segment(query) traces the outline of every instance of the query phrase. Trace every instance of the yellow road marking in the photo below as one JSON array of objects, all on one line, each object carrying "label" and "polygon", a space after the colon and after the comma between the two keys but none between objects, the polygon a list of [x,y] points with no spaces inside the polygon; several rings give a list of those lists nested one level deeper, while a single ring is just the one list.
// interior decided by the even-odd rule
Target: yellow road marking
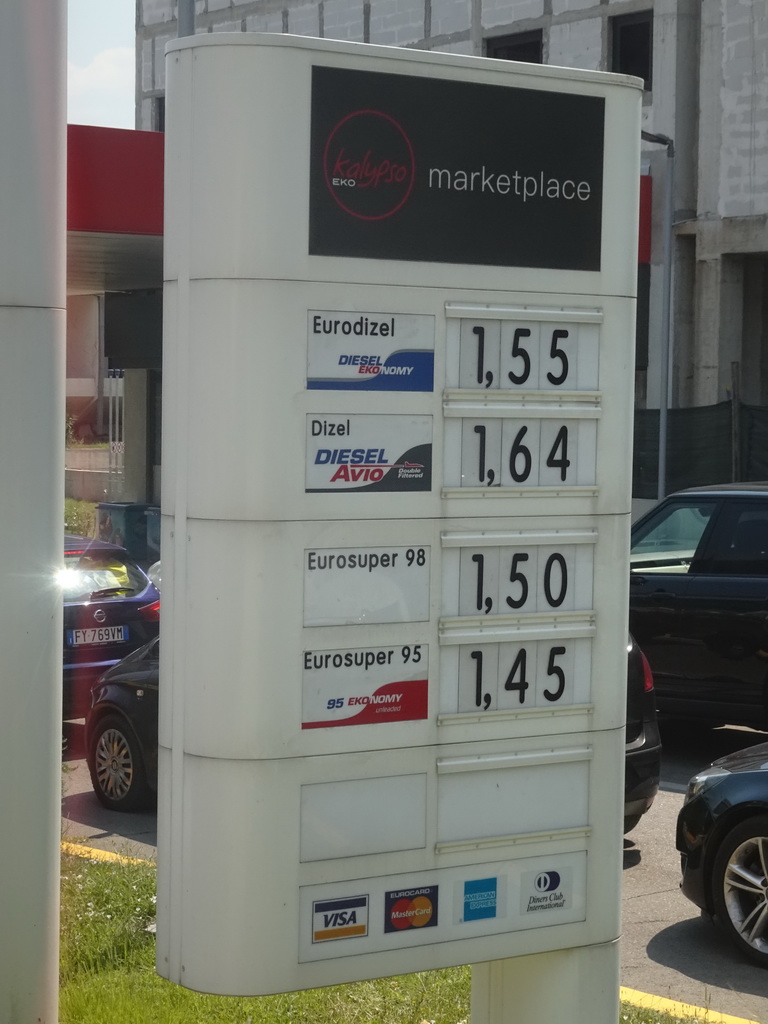
[{"label": "yellow road marking", "polygon": [[130,864],[133,863],[151,863],[151,862],[138,858],[129,857],[124,855],[85,846],[78,844],[66,842],[61,842],[61,848],[62,852],[72,855],[84,858],[109,862]]},{"label": "yellow road marking", "polygon": [[619,992],[621,1000],[642,1008],[664,1012],[672,1016],[693,1018],[706,1024],[759,1024],[755,1021],[752,1021],[726,1014],[719,1013],[702,1008],[622,987]]}]

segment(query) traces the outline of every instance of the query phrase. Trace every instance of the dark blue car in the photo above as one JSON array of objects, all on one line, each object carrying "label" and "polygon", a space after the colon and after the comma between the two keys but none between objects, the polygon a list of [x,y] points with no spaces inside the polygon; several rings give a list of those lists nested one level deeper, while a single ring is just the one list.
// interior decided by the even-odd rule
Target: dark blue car
[{"label": "dark blue car", "polygon": [[63,718],[68,719],[84,716],[90,704],[90,688],[96,679],[128,654],[159,634],[160,595],[145,573],[122,547],[98,540],[66,534],[64,548],[64,566],[59,575],[64,604],[63,667]]}]

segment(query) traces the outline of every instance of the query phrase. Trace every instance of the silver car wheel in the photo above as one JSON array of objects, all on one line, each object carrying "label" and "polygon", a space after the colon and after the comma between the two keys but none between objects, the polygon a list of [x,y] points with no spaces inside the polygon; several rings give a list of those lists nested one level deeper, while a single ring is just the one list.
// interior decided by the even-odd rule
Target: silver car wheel
[{"label": "silver car wheel", "polygon": [[99,737],[94,750],[94,768],[99,787],[104,794],[112,800],[120,801],[130,792],[134,777],[134,765],[132,752],[125,735],[116,728],[108,728]]},{"label": "silver car wheel", "polygon": [[731,924],[741,940],[758,953],[768,955],[768,836],[754,836],[743,841],[734,849],[728,859],[723,878],[723,901]]}]

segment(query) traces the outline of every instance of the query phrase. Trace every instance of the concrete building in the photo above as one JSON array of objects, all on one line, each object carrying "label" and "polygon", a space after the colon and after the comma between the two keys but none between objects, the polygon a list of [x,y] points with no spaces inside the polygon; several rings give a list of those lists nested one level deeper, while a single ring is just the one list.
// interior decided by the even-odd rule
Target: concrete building
[{"label": "concrete building", "polygon": [[[196,0],[196,32],[280,32],[637,74],[646,80],[642,129],[672,138],[675,146],[672,367],[670,392],[673,406],[709,405],[729,398],[734,381],[739,382],[743,401],[756,405],[768,402],[768,5],[762,0],[218,0]],[[653,219],[649,297],[644,310],[641,279],[641,319],[636,376],[637,407],[660,406],[660,348],[663,271],[663,196],[668,154],[663,146],[649,145],[643,154],[643,171],[653,177]],[[164,124],[164,46],[177,32],[175,0],[137,0],[137,128],[162,131]],[[647,311],[648,344],[641,327]]]}]

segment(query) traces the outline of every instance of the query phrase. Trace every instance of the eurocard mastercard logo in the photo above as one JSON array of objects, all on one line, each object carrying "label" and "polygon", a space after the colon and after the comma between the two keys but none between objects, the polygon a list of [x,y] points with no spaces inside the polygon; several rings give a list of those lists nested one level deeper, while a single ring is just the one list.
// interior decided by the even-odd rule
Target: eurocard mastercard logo
[{"label": "eurocard mastercard logo", "polygon": [[390,933],[416,928],[435,927],[438,922],[438,885],[395,891],[385,892],[385,932]]}]

